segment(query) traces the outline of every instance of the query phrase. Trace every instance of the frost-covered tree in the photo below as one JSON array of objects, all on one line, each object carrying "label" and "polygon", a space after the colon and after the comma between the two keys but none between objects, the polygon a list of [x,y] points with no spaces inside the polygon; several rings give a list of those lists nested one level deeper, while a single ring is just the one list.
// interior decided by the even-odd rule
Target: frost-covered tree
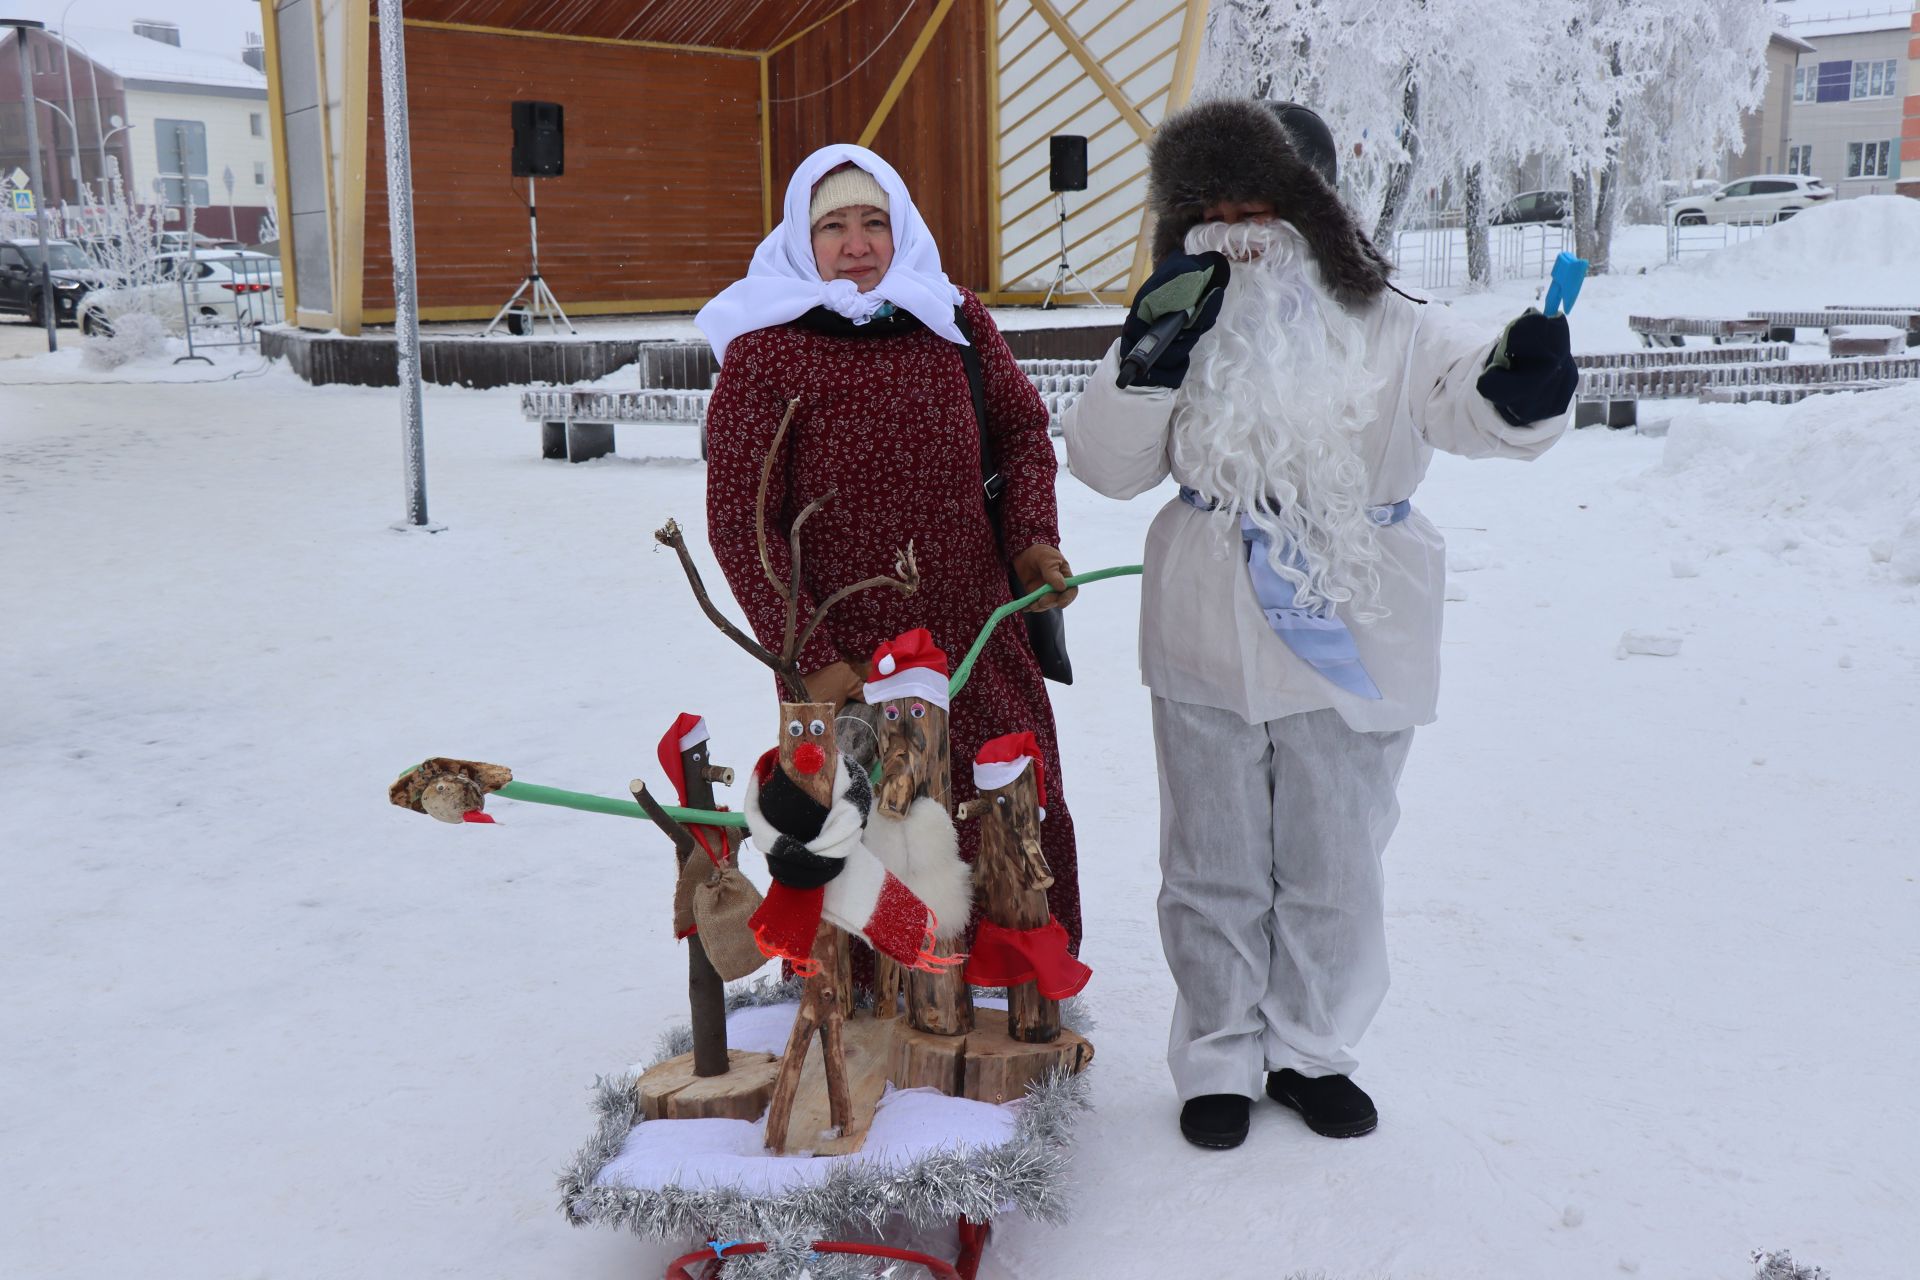
[{"label": "frost-covered tree", "polygon": [[[1741,142],[1740,113],[1757,105],[1765,83],[1765,47],[1773,22],[1770,0],[1535,0],[1521,8],[1506,0],[1216,0],[1210,18],[1201,92],[1302,101],[1321,111],[1342,143],[1344,193],[1381,242],[1388,242],[1422,192],[1445,188],[1466,196],[1471,274],[1484,281],[1490,272],[1483,231],[1486,214],[1506,193],[1508,178],[1528,156],[1555,157],[1571,174],[1578,244],[1602,270],[1625,189],[1650,190],[1665,174],[1709,162]],[[1631,173],[1622,170],[1628,154],[1639,160]]]}]

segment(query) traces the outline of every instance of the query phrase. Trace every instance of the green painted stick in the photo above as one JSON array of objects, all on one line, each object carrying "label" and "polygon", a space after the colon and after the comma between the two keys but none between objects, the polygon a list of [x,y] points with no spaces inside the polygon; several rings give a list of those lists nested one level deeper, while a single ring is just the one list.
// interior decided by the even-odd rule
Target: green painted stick
[{"label": "green painted stick", "polygon": [[[957,694],[969,678],[972,668],[997,625],[1006,618],[1054,590],[1051,586],[1045,586],[996,608],[950,678],[949,697]],[[1071,587],[1119,576],[1142,574],[1142,564],[1117,566],[1068,577],[1064,580]]]},{"label": "green painted stick", "polygon": [[[631,818],[646,819],[646,815],[630,797],[622,799],[572,791],[515,780],[494,793],[505,798]],[[1006,618],[1054,590],[1048,585],[995,609],[950,679],[950,697],[963,687],[995,627]],[[746,822],[742,813],[661,806],[667,815],[684,825],[744,828]],[[1115,577],[1141,574],[1142,565],[1117,566],[1068,577],[1065,582],[1071,587]]]}]

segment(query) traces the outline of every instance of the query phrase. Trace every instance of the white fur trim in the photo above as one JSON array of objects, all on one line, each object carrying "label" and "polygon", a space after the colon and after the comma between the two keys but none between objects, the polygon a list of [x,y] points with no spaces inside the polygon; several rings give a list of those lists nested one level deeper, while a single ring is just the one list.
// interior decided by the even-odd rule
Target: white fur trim
[{"label": "white fur trim", "polygon": [[876,811],[866,829],[864,843],[879,861],[934,913],[938,926],[937,937],[944,942],[965,932],[974,899],[969,866],[959,857],[957,834],[951,817],[940,803],[923,795],[910,806],[906,819],[893,819]]},{"label": "white fur trim", "polygon": [[973,777],[976,788],[981,790],[1000,789],[1010,785],[1017,780],[1032,762],[1032,758],[1024,755],[1012,761],[984,763],[976,761],[973,765]]},{"label": "white fur trim", "polygon": [[883,676],[892,675],[898,666],[893,654],[889,653],[882,656],[877,665],[880,672]]},{"label": "white fur trim", "polygon": [[[949,679],[933,668],[916,666],[907,668],[880,680],[868,682],[864,686],[864,699],[870,704],[906,697],[919,697],[943,709],[949,709]],[[884,667],[890,659],[890,655],[878,664]]]},{"label": "white fur trim", "polygon": [[695,723],[679,741],[678,750],[682,752],[688,751],[697,744],[708,740],[709,736],[707,725],[704,718],[700,718]]}]

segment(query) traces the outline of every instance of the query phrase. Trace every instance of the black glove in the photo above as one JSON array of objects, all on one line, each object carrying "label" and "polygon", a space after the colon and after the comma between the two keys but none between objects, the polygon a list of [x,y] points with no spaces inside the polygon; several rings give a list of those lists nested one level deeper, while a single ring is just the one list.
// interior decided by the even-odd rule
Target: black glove
[{"label": "black glove", "polygon": [[1134,379],[1134,383],[1176,389],[1184,380],[1195,341],[1217,320],[1231,271],[1227,258],[1217,251],[1198,255],[1174,254],[1165,259],[1138,290],[1121,333],[1123,359],[1158,320],[1177,312],[1191,312],[1184,328],[1167,340],[1150,368]]},{"label": "black glove", "polygon": [[1506,326],[1477,382],[1477,389],[1512,426],[1521,427],[1564,414],[1578,386],[1578,371],[1572,356],[1568,323],[1564,316],[1549,318],[1532,308]]},{"label": "black glove", "polygon": [[835,878],[845,867],[845,859],[824,857],[813,853],[797,842],[784,837],[776,842],[776,848],[765,852],[771,878],[786,887],[798,890],[820,888]]}]

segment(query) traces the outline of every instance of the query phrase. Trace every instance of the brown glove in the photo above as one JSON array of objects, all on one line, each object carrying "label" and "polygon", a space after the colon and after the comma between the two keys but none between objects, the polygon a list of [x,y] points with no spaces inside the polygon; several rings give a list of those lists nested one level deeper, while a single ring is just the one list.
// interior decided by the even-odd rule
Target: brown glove
[{"label": "brown glove", "polygon": [[1028,611],[1037,612],[1066,607],[1077,595],[1078,587],[1068,587],[1065,580],[1072,572],[1068,563],[1057,548],[1044,544],[1034,544],[1016,555],[1013,560],[1013,568],[1024,595],[1045,585],[1054,587],[1054,592],[1041,598],[1028,607]]},{"label": "brown glove", "polygon": [[832,704],[836,709],[851,701],[862,701],[864,678],[860,670],[850,663],[841,661],[829,665],[803,677],[809,701]]}]

